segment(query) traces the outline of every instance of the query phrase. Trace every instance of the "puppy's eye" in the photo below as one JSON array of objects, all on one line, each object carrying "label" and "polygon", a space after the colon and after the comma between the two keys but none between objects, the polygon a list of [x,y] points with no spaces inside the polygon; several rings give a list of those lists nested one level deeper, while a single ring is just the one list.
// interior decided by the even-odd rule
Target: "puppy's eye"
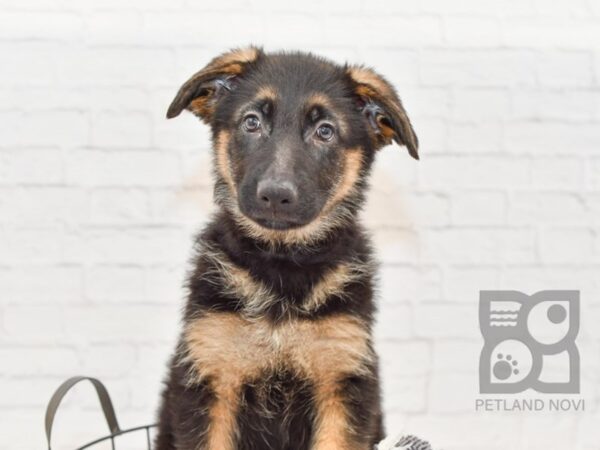
[{"label": "puppy's eye", "polygon": [[250,115],[246,116],[243,122],[243,127],[245,131],[250,132],[255,132],[259,130],[261,126],[261,124],[259,118],[255,115]]},{"label": "puppy's eye", "polygon": [[332,126],[327,124],[322,124],[324,125],[319,126],[316,131],[316,134],[318,138],[324,141],[329,141],[333,138],[334,134],[334,130]]}]

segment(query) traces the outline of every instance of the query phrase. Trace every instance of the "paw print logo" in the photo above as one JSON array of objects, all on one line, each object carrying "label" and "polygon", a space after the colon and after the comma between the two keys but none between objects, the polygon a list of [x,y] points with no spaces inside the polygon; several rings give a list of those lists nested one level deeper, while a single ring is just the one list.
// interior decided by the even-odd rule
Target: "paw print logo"
[{"label": "paw print logo", "polygon": [[504,380],[508,379],[513,375],[519,375],[518,361],[511,356],[510,354],[505,356],[500,352],[497,356],[497,360],[493,367],[493,373],[496,378],[500,380]]},{"label": "paw print logo", "polygon": [[[481,291],[479,317],[484,343],[480,359],[480,393],[518,393],[530,388],[543,393],[578,393],[580,377],[579,372],[579,354],[575,342],[579,327],[579,291],[542,291],[530,296],[517,291]],[[553,371],[551,377],[545,376],[547,370],[543,364],[548,364],[555,372],[558,365],[563,372],[557,377]]]}]

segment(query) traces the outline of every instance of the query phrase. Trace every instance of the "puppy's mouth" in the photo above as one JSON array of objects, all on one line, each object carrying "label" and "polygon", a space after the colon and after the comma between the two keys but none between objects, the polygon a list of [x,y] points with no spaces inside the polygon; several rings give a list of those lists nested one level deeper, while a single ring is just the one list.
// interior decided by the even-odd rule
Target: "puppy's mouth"
[{"label": "puppy's mouth", "polygon": [[249,220],[263,228],[271,230],[283,231],[297,229],[306,225],[315,220],[317,214],[300,214],[296,211],[274,211],[262,210],[251,207],[247,207],[243,204],[239,204],[239,211]]},{"label": "puppy's mouth", "polygon": [[244,217],[260,227],[269,230],[284,231],[298,229],[309,224],[318,218],[321,210],[321,205],[312,199],[304,199],[299,202],[297,198],[290,202],[277,199],[276,203],[272,198],[266,201],[260,196],[256,195],[255,190],[249,188],[246,192],[242,189],[238,193],[237,209]]},{"label": "puppy's mouth", "polygon": [[283,231],[298,228],[306,224],[305,223],[289,220],[278,218],[249,217],[249,218],[261,226],[268,229],[274,230],[278,230]]}]

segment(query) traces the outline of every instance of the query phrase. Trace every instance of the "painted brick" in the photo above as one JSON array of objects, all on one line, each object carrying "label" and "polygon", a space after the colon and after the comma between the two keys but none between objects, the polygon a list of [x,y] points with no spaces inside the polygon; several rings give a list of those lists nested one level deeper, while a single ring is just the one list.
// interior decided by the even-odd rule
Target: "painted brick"
[{"label": "painted brick", "polygon": [[596,234],[593,230],[587,229],[552,228],[542,232],[540,242],[540,252],[542,261],[550,263],[579,264],[591,262],[600,260],[600,253],[595,241]]},{"label": "painted brick", "polygon": [[473,305],[433,303],[415,306],[414,321],[415,335],[419,337],[442,338],[469,338],[480,337],[477,318],[477,308]]},{"label": "painted brick", "polygon": [[33,304],[44,305],[62,303],[75,303],[83,301],[83,271],[80,266],[54,265],[30,265],[16,266],[9,269],[0,270],[0,289],[6,303]]},{"label": "painted brick", "polygon": [[483,228],[471,227],[440,230],[425,231],[421,239],[423,243],[422,253],[422,261],[431,262],[443,260],[447,262],[461,264],[471,264],[475,263],[484,264],[520,262],[532,262],[536,260],[535,233],[531,230],[526,229],[492,228]]},{"label": "painted brick", "polygon": [[108,225],[127,224],[141,224],[150,222],[151,218],[150,193],[144,189],[134,189],[126,188],[96,188],[91,190],[89,202],[90,214],[89,219],[91,223],[96,224]]},{"label": "painted brick", "polygon": [[447,189],[455,187],[466,188],[500,188],[524,186],[528,185],[530,178],[528,161],[514,158],[491,156],[436,156],[429,159],[423,164],[419,166],[419,182],[421,186],[434,187],[441,189]]},{"label": "painted brick", "polygon": [[101,113],[93,117],[93,129],[91,139],[91,145],[104,148],[145,148],[150,145],[151,133],[151,124],[148,116],[141,113],[106,112],[108,113]]},{"label": "painted brick", "polygon": [[506,147],[507,151],[520,154],[530,154],[542,157],[549,155],[557,155],[572,156],[575,148],[578,155],[598,155],[600,151],[600,130],[597,124],[588,123],[578,124],[559,122],[520,121],[506,126]]},{"label": "painted brick", "polygon": [[109,186],[113,187],[120,186],[170,186],[178,184],[181,179],[181,170],[178,156],[168,152],[149,150],[132,151],[128,150],[109,151],[84,149],[78,149],[68,153],[66,168],[67,179],[70,183],[88,186]]},{"label": "painted brick", "polygon": [[509,212],[509,222],[515,224],[546,224],[550,225],[563,224],[585,224],[589,218],[589,214],[582,198],[576,193],[553,192],[525,191],[516,191],[511,196]]},{"label": "painted brick", "polygon": [[[63,181],[63,168],[62,153],[60,150],[44,149],[18,149],[12,150],[0,151],[0,183],[4,185],[18,186],[29,185],[52,185],[57,184]],[[35,164],[31,163],[35,160]]]},{"label": "painted brick", "polygon": [[474,192],[462,192],[454,195],[451,201],[452,207],[452,223],[458,225],[502,225],[506,223],[507,198],[505,194],[501,192],[494,192],[476,191]]},{"label": "painted brick", "polygon": [[524,50],[500,49],[493,52],[486,50],[463,50],[446,49],[442,50],[425,50],[421,56],[421,82],[428,86],[463,86],[484,87],[517,86],[533,86],[536,82],[536,68],[530,52]]},{"label": "painted brick", "polygon": [[501,25],[499,19],[492,17],[449,17],[444,20],[444,26],[446,41],[450,46],[483,47],[496,47],[502,44],[502,40]]},{"label": "painted brick", "polygon": [[85,286],[86,298],[95,302],[104,303],[115,303],[120,304],[128,302],[142,302],[145,300],[143,287],[144,281],[144,269],[138,266],[119,266],[112,265],[108,266],[95,266],[86,270],[85,281]]}]

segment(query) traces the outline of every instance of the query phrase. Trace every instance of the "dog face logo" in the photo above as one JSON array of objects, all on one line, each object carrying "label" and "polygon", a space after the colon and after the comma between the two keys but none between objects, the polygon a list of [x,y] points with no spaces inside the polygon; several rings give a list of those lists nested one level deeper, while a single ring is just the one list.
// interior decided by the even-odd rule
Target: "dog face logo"
[{"label": "dog face logo", "polygon": [[216,58],[184,84],[170,106],[166,117],[176,117],[184,108],[191,111],[211,126],[213,133],[216,182],[215,190],[217,202],[226,208],[241,226],[253,236],[268,241],[299,242],[307,243],[320,238],[337,226],[352,218],[362,203],[366,178],[377,149],[393,141],[406,146],[413,157],[418,159],[418,142],[406,113],[392,86],[372,70],[355,66],[340,66],[312,55],[297,53],[267,54],[257,48],[230,51]]},{"label": "dog face logo", "polygon": [[579,354],[575,342],[579,327],[579,291],[541,291],[531,296],[515,291],[482,291],[480,295],[480,308],[479,312],[480,328],[485,341],[480,360],[480,393],[518,393],[530,388],[542,393],[579,393]]}]

